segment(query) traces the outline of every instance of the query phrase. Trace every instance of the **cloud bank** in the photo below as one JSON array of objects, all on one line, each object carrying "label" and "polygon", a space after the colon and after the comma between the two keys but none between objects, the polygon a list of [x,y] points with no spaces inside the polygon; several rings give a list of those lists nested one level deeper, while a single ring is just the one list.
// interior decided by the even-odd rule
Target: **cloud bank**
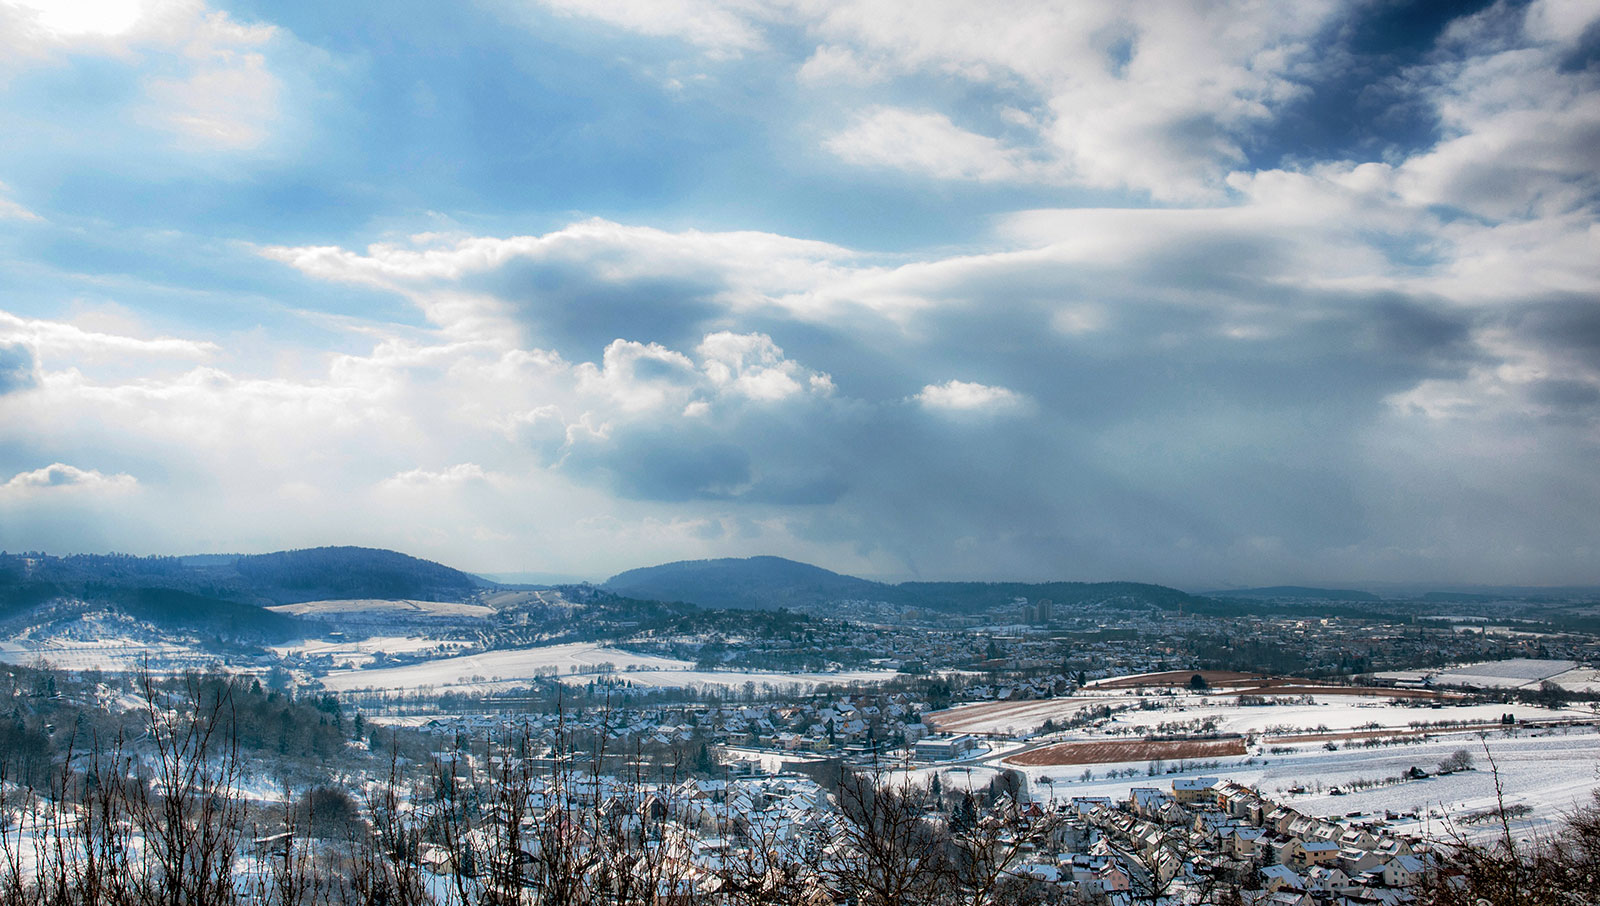
[{"label": "cloud bank", "polygon": [[[1027,4],[979,21],[960,3],[601,4],[564,0],[497,12],[486,56],[527,41],[643,94],[538,110],[554,126],[508,136],[471,117],[468,89],[504,75],[487,67],[461,76],[412,47],[419,76],[391,77],[319,19],[253,23],[190,3],[102,31],[65,34],[37,15],[4,20],[20,84],[45,63],[105,54],[138,70],[119,118],[189,143],[174,159],[209,155],[216,193],[251,213],[294,202],[309,213],[268,223],[209,207],[158,230],[123,210],[119,235],[158,268],[79,244],[115,213],[49,191],[45,162],[0,154],[5,231],[14,311],[0,312],[2,546],[240,550],[346,542],[388,545],[485,571],[608,572],[670,558],[776,553],[881,577],[1141,579],[1192,585],[1389,581],[1592,583],[1600,513],[1600,102],[1592,9],[1549,1],[1415,17],[1398,38],[1375,4]],[[303,162],[290,181],[242,158],[318,112],[295,107],[311,70],[386,97],[403,116],[349,102],[395,149],[327,147],[341,165]],[[412,120],[441,116],[482,131],[482,146],[408,144]],[[364,175],[393,156],[421,168],[457,163],[394,189]],[[906,231],[786,229],[861,215]],[[660,160],[615,148],[642,134],[661,147]],[[569,177],[598,202],[566,205]]]}]

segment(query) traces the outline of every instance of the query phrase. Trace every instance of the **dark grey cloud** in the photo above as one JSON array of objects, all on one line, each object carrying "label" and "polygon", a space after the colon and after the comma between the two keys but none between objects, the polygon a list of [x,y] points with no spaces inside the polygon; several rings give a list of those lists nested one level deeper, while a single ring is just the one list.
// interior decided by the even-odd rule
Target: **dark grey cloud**
[{"label": "dark grey cloud", "polygon": [[[679,405],[611,416],[605,430],[568,440],[551,424],[537,443],[561,470],[629,499],[715,507],[720,513],[782,514],[802,537],[837,540],[842,533],[930,575],[1061,577],[1136,575],[1179,582],[1242,557],[1272,567],[1319,560],[1326,551],[1388,544],[1381,516],[1373,511],[1369,433],[1388,410],[1386,399],[1428,380],[1459,380],[1487,361],[1474,337],[1486,317],[1429,295],[1299,289],[1276,278],[1294,256],[1281,237],[1234,234],[1175,250],[1165,246],[1117,267],[1043,261],[956,273],[908,327],[860,318],[800,322],[771,307],[743,315],[706,304],[715,281],[615,285],[571,274],[583,287],[583,327],[556,332],[578,360],[593,360],[605,337],[652,340],[690,355],[712,325],[769,334],[790,361],[831,374],[837,393],[769,401],[707,397],[707,408],[691,417]],[[1007,388],[1026,400],[1026,411],[936,412],[916,404],[921,388],[951,379]],[[631,379],[693,389],[700,376],[677,359],[642,357],[632,361]],[[1055,322],[1060,309],[1093,304],[1101,320],[1081,333],[1062,332]],[[535,342],[544,343],[550,315],[531,303],[520,311]],[[631,312],[642,304],[650,316],[637,327]]]},{"label": "dark grey cloud", "polygon": [[858,430],[850,424],[862,417],[856,406],[825,399],[806,399],[776,403],[724,402],[714,407],[710,416],[690,418],[653,418],[615,424],[602,436],[590,436],[569,445],[561,454],[561,467],[573,474],[597,478],[628,499],[673,502],[697,500],[756,505],[805,506],[835,503],[860,473],[854,454],[845,454],[839,445]]},{"label": "dark grey cloud", "polygon": [[486,291],[510,304],[541,344],[571,358],[583,358],[617,338],[659,344],[676,349],[691,348],[725,310],[711,299],[723,286],[714,274],[683,276],[644,276],[629,278],[605,278],[598,273],[604,261],[567,262],[518,259],[489,275],[468,283],[471,288]]},{"label": "dark grey cloud", "polygon": [[1513,311],[1505,320],[1515,329],[1541,345],[1548,345],[1572,354],[1580,361],[1592,367],[1600,368],[1600,297],[1588,296],[1571,296],[1562,298],[1534,301]]}]

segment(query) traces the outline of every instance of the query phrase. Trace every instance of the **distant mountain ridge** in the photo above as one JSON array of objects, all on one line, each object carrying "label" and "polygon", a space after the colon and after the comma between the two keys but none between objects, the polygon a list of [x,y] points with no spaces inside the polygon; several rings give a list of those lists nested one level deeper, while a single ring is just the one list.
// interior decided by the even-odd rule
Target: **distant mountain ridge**
[{"label": "distant mountain ridge", "polygon": [[891,584],[857,578],[781,557],[762,556],[676,562],[626,571],[607,580],[601,587],[621,594],[664,601],[683,601],[704,607],[749,609],[810,608],[846,600],[866,600],[952,612],[971,612],[1009,603],[1015,598],[1048,599],[1063,606],[1101,604],[1195,610],[1215,609],[1215,602],[1164,586],[1129,582],[1080,583],[1076,582],[1021,583],[1013,582],[911,582]]},{"label": "distant mountain ridge", "polygon": [[625,571],[607,580],[601,587],[620,594],[657,600],[682,601],[712,608],[763,609],[806,606],[825,601],[858,598],[878,600],[893,586],[840,574],[815,566],[775,556],[759,556],[675,562]]},{"label": "distant mountain ridge", "polygon": [[1337,601],[1377,602],[1383,600],[1380,596],[1369,591],[1296,586],[1272,586],[1264,587],[1225,590],[1201,593],[1206,597],[1221,598],[1281,598]]},{"label": "distant mountain ridge", "polygon": [[249,605],[285,604],[332,598],[368,598],[458,601],[490,583],[450,567],[387,550],[347,546],[301,549],[257,555],[206,555],[195,557],[137,557],[122,555],[77,554],[57,557],[44,554],[0,554],[0,607],[57,596],[106,597],[111,593],[139,589],[161,589]]}]

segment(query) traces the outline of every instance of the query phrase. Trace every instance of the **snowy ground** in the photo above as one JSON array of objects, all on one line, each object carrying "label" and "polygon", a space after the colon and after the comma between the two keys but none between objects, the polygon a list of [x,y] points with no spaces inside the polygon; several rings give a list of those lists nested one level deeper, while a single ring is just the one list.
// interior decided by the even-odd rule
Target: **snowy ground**
[{"label": "snowy ground", "polygon": [[1494,723],[1507,712],[1521,720],[1594,719],[1597,714],[1583,707],[1556,712],[1530,705],[1507,704],[1461,705],[1446,703],[1439,708],[1395,703],[1381,696],[1313,695],[1311,704],[1240,705],[1234,696],[1215,694],[1140,695],[1130,692],[1109,692],[1035,701],[978,703],[931,714],[927,721],[946,732],[985,734],[1024,735],[1035,733],[1047,718],[1061,725],[1083,710],[1109,705],[1115,712],[1106,728],[1124,727],[1136,732],[1196,732],[1209,720],[1211,732],[1246,734],[1336,731],[1375,728],[1397,729],[1448,722]]},{"label": "snowy ground", "polygon": [[[825,673],[787,673],[756,671],[719,671],[666,670],[620,674],[621,678],[636,685],[658,687],[702,687],[706,686],[743,687],[748,683],[763,691],[784,691],[794,689],[809,689],[821,685],[842,685],[883,682],[898,675],[895,671],[845,671]],[[594,677],[563,675],[562,680],[574,683],[586,682]]]},{"label": "snowy ground", "polygon": [[1181,701],[1171,710],[1133,710],[1117,713],[1109,725],[1158,730],[1162,724],[1216,720],[1216,732],[1246,734],[1290,734],[1302,732],[1332,732],[1362,729],[1406,729],[1443,723],[1497,723],[1503,714],[1511,713],[1519,720],[1593,720],[1596,713],[1583,709],[1552,710],[1530,705],[1506,704],[1448,705],[1436,708],[1392,704],[1384,699],[1342,696],[1314,696],[1315,704],[1260,706],[1240,706],[1225,697],[1209,696],[1202,700]]},{"label": "snowy ground", "polygon": [[494,612],[490,607],[474,604],[406,600],[338,599],[271,606],[267,609],[286,614],[316,618],[328,618],[358,614],[371,617],[387,616],[404,619],[443,619],[486,618]]},{"label": "snowy ground", "polygon": [[1412,682],[1428,681],[1437,686],[1467,686],[1481,688],[1536,688],[1546,680],[1576,691],[1582,691],[1592,685],[1600,689],[1596,670],[1582,667],[1577,663],[1569,660],[1517,658],[1468,664],[1446,668],[1426,670],[1388,671],[1376,675],[1381,678]]},{"label": "snowy ground", "polygon": [[378,652],[390,654],[413,653],[437,648],[454,649],[469,647],[472,643],[464,641],[432,638],[424,636],[381,636],[355,641],[337,641],[318,639],[305,640],[288,645],[268,646],[272,651],[281,657],[299,655],[313,657],[328,654],[332,659],[334,666],[345,669],[357,669],[369,666]]},{"label": "snowy ground", "polygon": [[440,691],[459,688],[490,689],[514,686],[555,671],[557,675],[583,674],[591,679],[608,665],[615,671],[688,670],[694,667],[690,662],[649,655],[640,655],[587,642],[519,649],[498,650],[398,667],[334,672],[321,679],[324,685],[335,692],[361,689],[388,690],[409,690],[429,686]]},{"label": "snowy ground", "polygon": [[[1444,733],[1423,741],[1385,747],[1342,746],[1335,752],[1313,743],[1298,745],[1293,753],[1223,759],[1220,764],[1148,777],[1146,763],[1020,768],[1029,778],[1029,792],[1038,799],[1104,796],[1124,800],[1132,787],[1169,788],[1176,777],[1214,776],[1256,786],[1265,795],[1308,814],[1336,817],[1356,812],[1414,813],[1418,818],[1395,825],[1400,832],[1436,835],[1462,834],[1474,838],[1497,832],[1493,823],[1467,824],[1462,817],[1496,807],[1492,758],[1503,784],[1506,806],[1530,806],[1532,814],[1514,822],[1514,832],[1523,839],[1550,832],[1572,808],[1591,801],[1591,791],[1600,788],[1600,732],[1591,726],[1552,729]],[[1433,774],[1440,762],[1462,748],[1474,754],[1475,769],[1446,776],[1437,776],[1334,795],[1329,790],[1359,780],[1392,778],[1415,766]],[[913,771],[921,783],[937,772],[946,788],[987,784],[1004,764],[997,759],[978,766],[924,767]],[[1305,793],[1290,794],[1291,788],[1305,788]],[[1120,776],[1131,768],[1134,776]]]},{"label": "snowy ground", "polygon": [[89,640],[57,638],[36,640],[0,642],[0,662],[21,665],[32,665],[42,660],[55,668],[75,671],[90,669],[112,672],[130,672],[140,670],[147,664],[152,672],[163,674],[171,670],[202,669],[217,663],[219,659],[215,653],[179,644],[145,641],[123,635]]},{"label": "snowy ground", "polygon": [[748,683],[778,689],[822,684],[881,681],[895,675],[889,671],[865,671],[813,674],[797,674],[739,671],[696,671],[692,662],[651,655],[638,654],[588,643],[569,644],[495,651],[398,667],[332,672],[321,680],[332,691],[374,690],[403,691],[427,686],[439,691],[471,689],[485,691],[521,686],[537,676],[552,675],[566,682],[587,683],[603,675],[639,685],[667,687],[704,686],[742,686]]}]

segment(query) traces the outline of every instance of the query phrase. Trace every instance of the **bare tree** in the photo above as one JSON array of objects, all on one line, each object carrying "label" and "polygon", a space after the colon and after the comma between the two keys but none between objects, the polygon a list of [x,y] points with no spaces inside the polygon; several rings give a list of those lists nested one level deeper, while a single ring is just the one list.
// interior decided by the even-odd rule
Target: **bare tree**
[{"label": "bare tree", "polygon": [[838,846],[827,855],[835,881],[845,894],[859,894],[868,906],[889,906],[931,903],[949,890],[950,876],[946,839],[940,827],[926,818],[922,804],[926,799],[926,790],[913,784],[906,773],[895,778],[881,770],[867,771],[843,770],[836,794],[840,814]]}]

